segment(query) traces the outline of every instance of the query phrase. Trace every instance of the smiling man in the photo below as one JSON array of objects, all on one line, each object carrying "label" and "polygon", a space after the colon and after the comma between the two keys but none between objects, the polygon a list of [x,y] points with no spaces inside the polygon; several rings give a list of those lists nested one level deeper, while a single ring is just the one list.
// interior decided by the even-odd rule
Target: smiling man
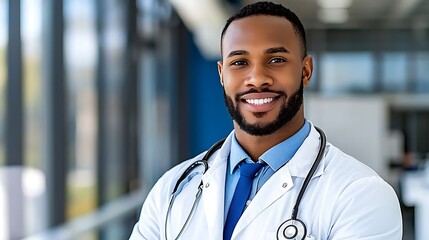
[{"label": "smiling man", "polygon": [[[251,156],[254,161],[271,147],[286,139],[298,131],[304,125],[303,100],[303,87],[308,85],[313,69],[312,57],[306,54],[305,39],[302,25],[298,22],[299,26],[294,27],[291,22],[278,16],[262,15],[257,15],[241,18],[237,17],[229,20],[223,32],[221,45],[223,60],[217,63],[221,82],[224,88],[225,101],[229,112],[233,119],[236,132],[236,137],[242,146]],[[255,141],[260,142],[258,151],[252,147],[255,152],[248,150],[245,141]]]},{"label": "smiling man", "polygon": [[234,129],[226,140],[207,152],[176,166],[162,177],[150,192],[143,206],[139,222],[135,226],[130,239],[296,239],[341,240],[345,239],[398,240],[402,238],[402,223],[400,209],[396,195],[392,188],[372,170],[325,141],[324,133],[304,117],[303,89],[309,85],[313,69],[312,57],[307,54],[305,31],[298,17],[291,11],[283,6],[268,2],[260,2],[246,6],[228,20],[221,34],[221,46],[222,60],[218,62],[218,69],[226,105],[234,124]]}]

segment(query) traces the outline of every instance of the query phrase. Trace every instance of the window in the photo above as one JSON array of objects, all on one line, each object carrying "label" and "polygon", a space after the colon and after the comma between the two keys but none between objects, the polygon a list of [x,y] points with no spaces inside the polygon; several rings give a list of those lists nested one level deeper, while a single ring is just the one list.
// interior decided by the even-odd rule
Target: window
[{"label": "window", "polygon": [[374,71],[375,61],[373,55],[369,52],[361,52],[357,53],[353,52],[342,52],[340,53],[328,53],[322,54],[320,59],[321,71],[321,88],[322,92],[329,93],[352,92],[368,92],[373,91],[374,81]]},{"label": "window", "polygon": [[381,74],[382,82],[382,90],[389,92],[403,92],[407,90],[408,71],[407,55],[405,52],[387,52],[382,55],[381,66],[382,70]]},{"label": "window", "polygon": [[24,140],[24,164],[33,167],[41,168],[41,159],[43,146],[41,129],[43,125],[41,121],[42,112],[41,101],[41,89],[42,85],[41,78],[41,73],[42,35],[42,12],[41,8],[42,0],[23,0],[21,7],[22,40],[23,70],[23,83],[24,111],[23,124],[25,125]]},{"label": "window", "polygon": [[96,132],[97,128],[96,123],[96,88],[95,90],[97,55],[97,50],[95,18],[95,7],[93,1],[79,0],[67,0],[64,5],[64,22],[65,74],[67,81],[67,90],[68,94],[67,105],[70,117],[69,122],[68,136],[70,145],[71,154],[68,160],[68,170],[66,182],[67,188],[67,205],[66,218],[73,218],[89,212],[96,208],[96,148]]},{"label": "window", "polygon": [[429,76],[427,72],[427,71],[429,64],[429,52],[419,52],[414,56],[416,57],[415,61],[416,67],[416,73],[415,77],[416,81],[415,86],[416,87],[415,91],[419,93],[428,92],[429,92]]}]

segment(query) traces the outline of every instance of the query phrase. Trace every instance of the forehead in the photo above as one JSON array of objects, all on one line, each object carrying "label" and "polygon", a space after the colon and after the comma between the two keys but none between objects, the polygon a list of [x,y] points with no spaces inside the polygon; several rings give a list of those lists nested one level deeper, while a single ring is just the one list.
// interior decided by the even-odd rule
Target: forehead
[{"label": "forehead", "polygon": [[297,35],[291,23],[285,18],[283,17],[260,15],[243,18],[232,22],[226,32],[222,41],[223,51],[223,55],[227,54],[231,51],[239,50],[256,51],[274,47],[284,47],[293,54],[300,55],[300,43]]}]

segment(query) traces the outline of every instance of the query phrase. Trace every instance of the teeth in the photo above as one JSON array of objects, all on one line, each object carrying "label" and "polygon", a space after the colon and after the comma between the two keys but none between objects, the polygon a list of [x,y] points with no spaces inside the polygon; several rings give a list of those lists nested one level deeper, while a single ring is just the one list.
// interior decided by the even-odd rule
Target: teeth
[{"label": "teeth", "polygon": [[259,105],[265,104],[270,102],[273,101],[274,98],[265,98],[263,99],[246,99],[245,101],[250,104]]}]

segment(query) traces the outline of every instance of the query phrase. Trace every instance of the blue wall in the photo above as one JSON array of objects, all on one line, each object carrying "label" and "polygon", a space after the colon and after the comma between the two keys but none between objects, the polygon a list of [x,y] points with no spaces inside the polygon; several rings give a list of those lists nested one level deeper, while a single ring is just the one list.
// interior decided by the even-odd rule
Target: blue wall
[{"label": "blue wall", "polygon": [[223,98],[223,91],[221,87],[217,70],[217,60],[206,60],[201,54],[193,41],[193,37],[191,34],[188,38],[189,59],[188,60],[189,92],[189,117],[190,145],[189,153],[193,156],[209,148],[212,144],[228,135],[233,128],[232,121],[226,109]]}]

